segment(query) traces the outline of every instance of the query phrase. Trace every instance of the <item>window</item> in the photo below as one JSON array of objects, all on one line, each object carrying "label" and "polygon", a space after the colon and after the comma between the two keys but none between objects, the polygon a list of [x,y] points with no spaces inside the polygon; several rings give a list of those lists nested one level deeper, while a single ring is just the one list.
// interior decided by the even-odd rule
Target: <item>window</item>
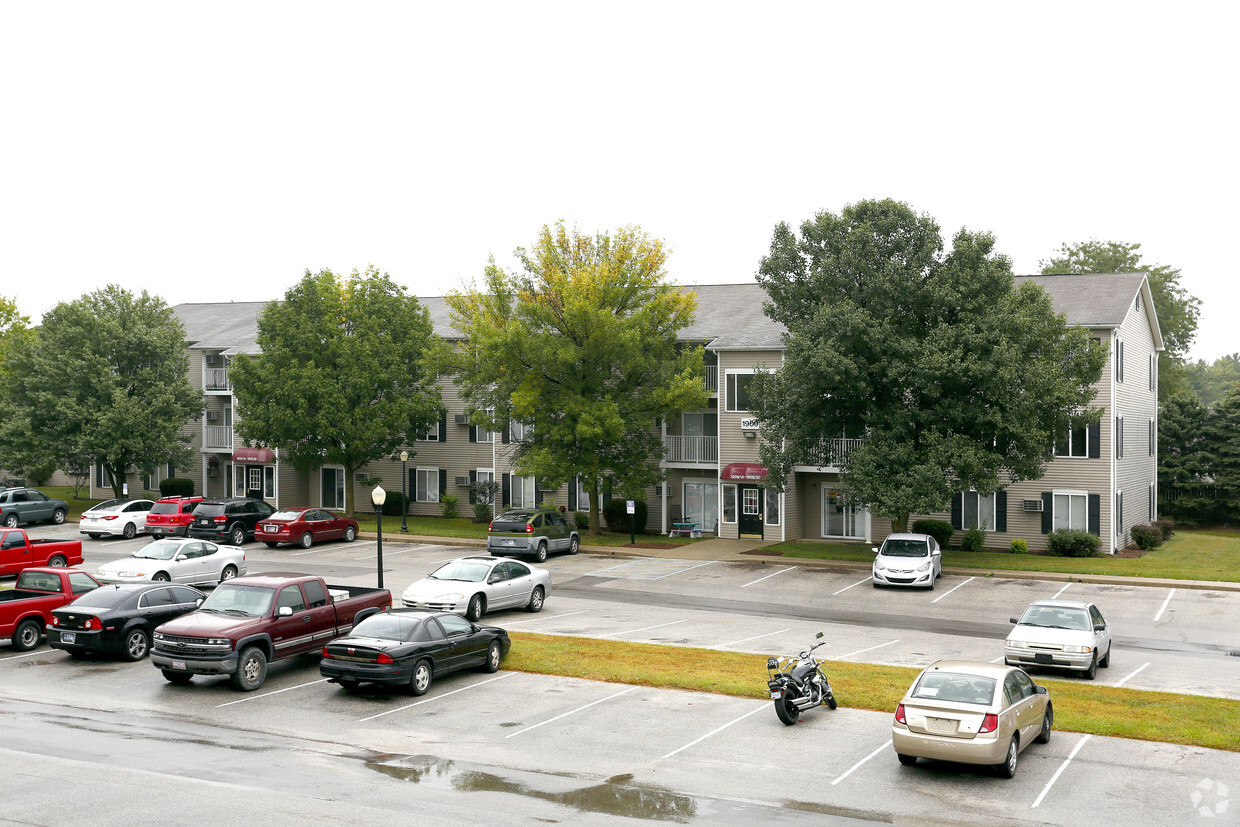
[{"label": "window", "polygon": [[1123,341],[1117,339],[1115,353],[1115,381],[1121,384],[1124,380],[1124,345]]},{"label": "window", "polygon": [[439,436],[440,422],[437,420],[429,426],[426,432],[415,436],[415,441],[424,441],[439,442]]},{"label": "window", "polygon": [[[238,468],[233,478],[234,479],[233,494],[236,497],[243,497],[246,495],[245,484],[246,477],[244,468]],[[230,470],[234,467],[231,465]]]},{"label": "window", "polygon": [[415,502],[438,503],[440,498],[439,483],[439,468],[434,468],[416,468],[415,487]]},{"label": "window", "polygon": [[304,582],[304,586],[310,609],[326,605],[328,601],[322,585],[319,581],[313,580]]},{"label": "window", "polygon": [[1056,491],[1053,495],[1053,530],[1088,530],[1087,515],[1087,502],[1088,496],[1086,492],[1067,491],[1063,492]]},{"label": "window", "polygon": [[297,612],[305,610],[306,606],[299,587],[296,585],[291,585],[283,588],[280,592],[277,604],[277,614],[279,614],[280,610],[286,607],[290,608],[293,612]]},{"label": "window", "polygon": [[320,494],[321,503],[322,507],[339,509],[345,507],[345,497],[343,469],[331,467],[325,467],[320,470],[321,489]]},{"label": "window", "polygon": [[759,509],[759,489],[753,488],[742,488],[742,510],[744,515],[749,516],[758,516],[760,512]]},{"label": "window", "polygon": [[751,402],[749,394],[749,386],[754,374],[748,373],[727,373],[726,378],[726,410],[730,412],[747,412],[751,410]]},{"label": "window", "polygon": [[494,443],[494,432],[479,427],[476,432],[476,442],[481,443]]},{"label": "window", "polygon": [[[69,579],[70,589],[73,595],[78,595],[84,594],[96,588],[98,585],[94,579],[87,573],[81,571],[69,573]],[[59,591],[58,586],[48,590]]]},{"label": "window", "polygon": [[737,487],[734,485],[723,485],[723,514],[722,521],[725,523],[737,523]]},{"label": "window", "polygon": [[1124,455],[1124,421],[1122,416],[1115,417],[1115,455],[1116,459],[1122,459]]},{"label": "window", "polygon": [[535,479],[531,477],[519,477],[513,474],[511,481],[510,502],[512,507],[519,508],[537,508],[537,492],[535,488]]},{"label": "window", "polygon": [[1118,538],[1123,532],[1123,491],[1116,491],[1116,510],[1115,533]]},{"label": "window", "polygon": [[96,465],[95,488],[113,488],[113,477],[109,469],[102,465]]},{"label": "window", "polygon": [[1157,388],[1157,353],[1152,353],[1149,357],[1149,390],[1154,392]]},{"label": "window", "polygon": [[1156,456],[1156,437],[1157,431],[1155,418],[1151,418],[1149,421],[1149,456]]},{"label": "window", "polygon": [[165,588],[163,589],[157,589],[144,593],[140,598],[138,608],[149,608],[161,606],[168,606],[174,604],[172,593],[170,589]]},{"label": "window", "polygon": [[266,498],[274,498],[275,494],[275,466],[264,466],[263,496]]},{"label": "window", "polygon": [[1060,437],[1056,445],[1056,455],[1066,457],[1088,457],[1088,426],[1081,426],[1074,428],[1070,428],[1066,434]]},{"label": "window", "polygon": [[438,620],[444,631],[449,636],[462,635],[472,633],[473,629],[472,625],[462,617],[455,615],[448,614],[438,616]]},{"label": "window", "polygon": [[514,442],[522,442],[531,436],[533,432],[533,426],[528,424],[513,420],[509,423],[510,439]]},{"label": "window", "polygon": [[982,495],[975,491],[964,491],[962,495],[962,530],[978,529],[992,531],[996,528],[995,499],[994,494]]},{"label": "window", "polygon": [[765,489],[766,497],[766,505],[765,524],[775,526],[780,524],[780,501],[781,497],[780,492],[769,488]]}]

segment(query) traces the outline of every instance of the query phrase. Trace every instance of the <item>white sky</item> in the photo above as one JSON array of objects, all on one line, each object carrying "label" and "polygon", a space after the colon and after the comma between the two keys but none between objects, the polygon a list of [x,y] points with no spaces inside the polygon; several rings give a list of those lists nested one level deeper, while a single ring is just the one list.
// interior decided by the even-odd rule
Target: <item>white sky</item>
[{"label": "white sky", "polygon": [[1019,273],[1031,273],[1063,243],[1091,239],[1141,242],[1146,263],[1180,267],[1182,284],[1204,304],[1193,358],[1213,359],[1240,349],[1232,319],[1240,286],[1234,271],[1237,216],[1237,3],[731,3],[725,2],[509,3],[15,2],[0,4],[0,291],[30,317],[110,283],[158,294],[170,302],[278,299],[307,269],[347,271],[373,263],[419,295],[440,295],[480,275],[489,255],[510,266],[515,247],[532,245],[541,226],[561,219],[589,233],[634,223],[668,243],[673,282],[733,283],[751,280],[777,221],[799,222],[861,199],[893,197],[937,218],[948,238],[961,227],[992,231]]}]

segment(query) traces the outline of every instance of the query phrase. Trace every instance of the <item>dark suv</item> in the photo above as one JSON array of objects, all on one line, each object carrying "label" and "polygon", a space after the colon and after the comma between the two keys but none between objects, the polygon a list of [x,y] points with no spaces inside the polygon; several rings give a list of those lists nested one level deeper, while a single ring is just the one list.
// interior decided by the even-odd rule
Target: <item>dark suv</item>
[{"label": "dark suv", "polygon": [[576,527],[557,511],[526,509],[510,509],[493,519],[489,527],[487,548],[492,556],[508,556],[519,554],[532,556],[539,562],[545,561],[549,551],[566,551],[573,555],[579,552],[580,540]]},{"label": "dark suv", "polygon": [[261,500],[245,498],[206,499],[194,508],[193,519],[188,531],[190,537],[228,543],[238,547],[255,536],[257,523],[274,513],[273,507]]}]

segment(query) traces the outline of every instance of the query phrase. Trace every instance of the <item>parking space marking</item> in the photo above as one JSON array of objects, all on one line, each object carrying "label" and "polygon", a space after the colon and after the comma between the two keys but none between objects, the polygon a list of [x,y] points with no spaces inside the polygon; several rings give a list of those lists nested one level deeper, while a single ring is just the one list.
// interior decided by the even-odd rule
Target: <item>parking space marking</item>
[{"label": "parking space marking", "polygon": [[1072,582],[1068,582],[1054,595],[1052,599],[1057,599],[1062,593],[1068,589]]},{"label": "parking space marking", "polygon": [[347,546],[321,546],[319,547],[308,550],[291,553],[289,556],[301,556],[333,551],[343,551],[347,549]]},{"label": "parking space marking", "polygon": [[896,639],[885,643],[852,652],[832,658],[832,660],[841,660],[849,657],[893,644],[900,641]]},{"label": "parking space marking", "polygon": [[657,577],[650,578],[656,580],[671,576],[705,566],[713,564],[718,561],[711,561],[702,562],[700,564],[676,571]]},{"label": "parking space marking", "polygon": [[516,625],[520,625],[539,621],[555,619],[589,612],[591,610],[581,610],[558,615],[539,617],[527,620],[514,622],[505,624],[505,627]]},{"label": "parking space marking", "polygon": [[395,709],[389,710],[358,720],[358,722],[366,722],[387,715],[406,710],[419,705],[437,700],[505,678],[519,673],[509,672],[470,685],[403,706]]},{"label": "parking space marking", "polygon": [[512,733],[506,736],[506,738],[511,738],[560,719],[577,713],[596,705],[615,698],[629,693],[635,691],[639,687],[630,687],[630,688],[582,706]]},{"label": "parking space marking", "polygon": [[873,577],[868,577],[864,579],[842,589],[832,594],[833,597],[840,594],[843,592],[855,587],[871,581]]},{"label": "parking space marking", "polygon": [[1086,733],[1077,743],[1068,756],[1051,778],[1030,808],[1037,808],[1043,800],[1047,793],[1069,764],[1077,754],[1085,743],[1091,736]]},{"label": "parking space marking", "polygon": [[932,603],[936,603],[940,600],[948,596],[955,591],[974,579],[976,577],[970,576],[969,578],[952,589],[932,601]]},{"label": "parking space marking", "polygon": [[599,638],[604,638],[616,635],[621,635],[634,633],[663,627],[673,625],[680,623],[687,622],[687,619],[674,621],[636,629],[619,632],[608,633],[596,636]]},{"label": "parking space marking", "polygon": [[746,584],[743,585],[739,588],[745,588],[749,586],[778,575],[798,568],[797,565],[779,570]]},{"label": "parking space marking", "polygon": [[714,560],[687,565],[695,562],[688,560],[666,560],[651,558],[644,558],[591,572],[587,572],[584,576],[603,576],[615,578],[646,580],[658,580],[718,562]]},{"label": "parking space marking", "polygon": [[34,651],[19,655],[7,656],[0,660],[0,662],[28,657],[43,654],[49,654],[49,651],[42,650],[40,651]]},{"label": "parking space marking", "polygon": [[[414,551],[421,550],[431,547],[426,545],[420,545],[396,551],[390,551],[385,553],[385,556],[390,557]],[[377,553],[355,558],[357,560],[375,559],[379,555]]]},{"label": "parking space marking", "polygon": [[1135,676],[1150,665],[1148,661],[1113,685],[1116,687],[1120,687],[1130,679]]},{"label": "parking space marking", "polygon": [[322,679],[283,689],[247,697],[217,705],[216,708],[221,708],[248,701],[267,697],[289,691],[325,682],[329,679],[324,678]]},{"label": "parking space marking", "polygon": [[875,757],[884,750],[890,748],[893,744],[892,739],[888,741],[852,767],[832,782],[832,786],[838,784],[863,765]]},{"label": "parking space marking", "polygon": [[766,710],[768,704],[764,703],[759,707],[750,711],[728,723],[723,725],[691,742],[663,756],[660,760],[669,758],[697,744],[752,715]]},{"label": "parking space marking", "polygon": [[1001,656],[999,657],[991,660],[990,663],[998,663],[1004,660],[1006,656]]},{"label": "parking space marking", "polygon": [[717,645],[713,648],[720,648],[746,642],[780,634],[790,631],[790,629],[784,629],[776,632],[769,633]]},{"label": "parking space marking", "polygon": [[1154,618],[1154,622],[1157,623],[1166,609],[1172,597],[1175,593],[1176,589],[1172,588],[1166,599],[1158,611]]}]

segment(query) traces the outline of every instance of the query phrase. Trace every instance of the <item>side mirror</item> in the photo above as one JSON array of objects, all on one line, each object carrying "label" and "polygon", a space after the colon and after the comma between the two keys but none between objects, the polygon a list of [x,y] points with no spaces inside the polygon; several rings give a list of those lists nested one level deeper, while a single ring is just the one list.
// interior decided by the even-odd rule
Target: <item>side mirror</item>
[{"label": "side mirror", "polygon": [[1105,623],[1101,623],[1094,626],[1094,631],[1103,631],[1107,628]]},{"label": "side mirror", "polygon": [[195,602],[195,606],[200,608],[203,603],[203,598],[197,598]]},{"label": "side mirror", "polygon": [[1039,685],[1035,685],[1035,693],[1039,695],[1044,695],[1048,694],[1048,690],[1045,686]]},{"label": "side mirror", "polygon": [[279,617],[288,617],[292,615],[293,611],[291,607],[287,606],[284,606],[279,608],[277,613]]},{"label": "side mirror", "polygon": [[176,557],[176,561],[181,562],[179,561],[184,561],[188,559],[188,556],[184,554],[180,554]]},{"label": "side mirror", "polygon": [[1013,624],[1019,624],[1019,620],[1016,618],[1010,618],[1010,622]]},{"label": "side mirror", "polygon": [[875,555],[876,554],[879,552],[879,548],[877,547],[872,547],[872,551]]}]

